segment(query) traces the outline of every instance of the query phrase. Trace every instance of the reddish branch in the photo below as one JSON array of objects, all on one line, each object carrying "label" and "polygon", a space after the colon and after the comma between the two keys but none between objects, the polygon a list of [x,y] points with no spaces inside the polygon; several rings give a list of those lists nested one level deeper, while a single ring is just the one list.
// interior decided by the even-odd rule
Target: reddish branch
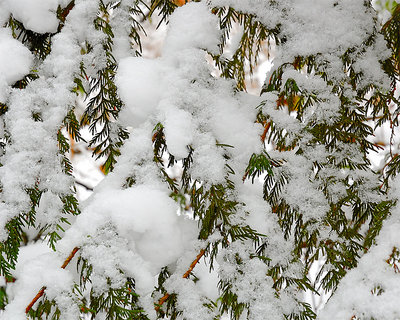
[{"label": "reddish branch", "polygon": [[36,295],[27,307],[25,311],[26,313],[27,314],[36,302],[36,301],[42,297],[46,288],[47,287],[43,286]]},{"label": "reddish branch", "polygon": [[[25,311],[26,313],[27,314],[31,309],[38,299],[40,299],[43,295],[46,288],[47,287],[43,286],[36,295],[27,307]],[[64,262],[61,267],[63,269],[67,268],[66,267],[70,262],[72,260],[76,253],[79,249],[78,247],[75,247],[67,258]]]},{"label": "reddish branch", "polygon": [[70,12],[74,7],[75,3],[74,0],[70,2],[62,11],[60,15],[60,20],[63,22],[65,22],[66,18]]},{"label": "reddish branch", "polygon": [[271,123],[269,122],[265,123],[264,124],[264,131],[260,138],[261,138],[261,140],[264,144],[266,137],[267,133],[271,125]]},{"label": "reddish branch", "polygon": [[79,249],[79,247],[75,247],[67,258],[64,262],[62,266],[60,267],[63,269],[65,269],[67,265],[68,265],[75,255],[76,253]]},{"label": "reddish branch", "polygon": [[196,258],[191,264],[189,268],[183,276],[184,279],[188,278],[190,274],[203,255],[205,254],[205,250],[203,249],[202,249],[199,254],[198,254]]},{"label": "reddish branch", "polygon": [[[182,277],[183,278],[188,278],[190,274],[196,265],[205,253],[205,249],[201,249],[200,253],[199,253],[194,261],[193,261],[188,269]],[[167,292],[159,301],[157,307],[156,305],[155,309],[157,312],[163,304],[169,297],[170,296]]]}]

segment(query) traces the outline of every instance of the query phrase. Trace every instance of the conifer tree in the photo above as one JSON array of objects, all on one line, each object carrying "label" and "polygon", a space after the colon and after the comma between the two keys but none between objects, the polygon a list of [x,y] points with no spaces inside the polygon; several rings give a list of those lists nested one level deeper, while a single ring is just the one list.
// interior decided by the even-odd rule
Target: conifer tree
[{"label": "conifer tree", "polygon": [[[3,0],[0,4],[0,111],[2,129],[0,166],[0,318],[5,319],[251,319],[395,319],[400,317],[399,297],[398,178],[400,163],[396,142],[399,109],[398,104],[400,7],[387,3],[386,8],[393,11],[390,19],[382,25],[368,0],[216,0],[198,1],[164,0],[65,0],[51,1]],[[72,143],[85,140],[81,132],[87,126],[92,138],[87,142],[95,157],[102,160],[105,177],[87,201],[78,203],[73,168],[69,155]],[[147,22],[154,19],[168,28],[161,56],[155,60],[141,57]],[[265,49],[273,63],[257,96],[246,93],[246,80],[255,70]],[[372,139],[375,132],[384,128],[392,132],[386,150]],[[322,311],[305,297],[326,297]],[[372,167],[371,158],[375,153],[384,160],[381,168]],[[82,116],[76,110],[78,103],[86,105]]]}]

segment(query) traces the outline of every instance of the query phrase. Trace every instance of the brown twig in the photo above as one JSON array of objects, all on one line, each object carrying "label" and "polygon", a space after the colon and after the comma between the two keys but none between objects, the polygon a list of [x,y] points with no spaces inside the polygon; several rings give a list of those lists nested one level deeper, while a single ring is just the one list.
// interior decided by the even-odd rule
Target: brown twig
[{"label": "brown twig", "polygon": [[60,20],[64,23],[67,17],[70,12],[74,7],[75,5],[75,1],[73,0],[61,11],[60,18]]},{"label": "brown twig", "polygon": [[[205,249],[201,249],[200,253],[198,254],[196,258],[191,264],[188,269],[182,277],[182,278],[187,279],[194,268],[199,261],[205,253]],[[155,309],[157,312],[160,308],[169,297],[171,295],[168,293],[166,293],[159,301],[157,307],[156,305]]]},{"label": "brown twig", "polygon": [[203,255],[205,254],[205,250],[203,249],[202,248],[199,254],[198,254],[196,258],[191,264],[189,268],[183,276],[184,279],[188,278],[190,274]]},{"label": "brown twig", "polygon": [[156,311],[160,311],[159,310],[166,300],[169,298],[170,294],[168,293],[167,293],[159,300],[158,304],[155,308]]},{"label": "brown twig", "polygon": [[[27,314],[31,309],[38,299],[40,299],[43,295],[46,288],[46,286],[43,286],[38,292],[31,302],[30,303],[26,308],[25,313]],[[67,265],[68,265],[75,255],[76,253],[79,249],[79,247],[75,247],[67,258],[64,262],[61,267],[63,269],[65,269]]]},{"label": "brown twig", "polygon": [[261,140],[264,144],[266,137],[267,133],[271,125],[271,122],[266,122],[268,123],[264,123],[264,131],[260,138],[261,138]]},{"label": "brown twig", "polygon": [[65,269],[67,265],[68,265],[75,255],[76,253],[79,249],[79,247],[75,247],[67,258],[64,262],[62,266],[60,267],[63,269]]},{"label": "brown twig", "polygon": [[46,286],[43,286],[36,295],[27,307],[25,311],[26,313],[27,314],[36,302],[36,301],[42,297],[46,288]]}]

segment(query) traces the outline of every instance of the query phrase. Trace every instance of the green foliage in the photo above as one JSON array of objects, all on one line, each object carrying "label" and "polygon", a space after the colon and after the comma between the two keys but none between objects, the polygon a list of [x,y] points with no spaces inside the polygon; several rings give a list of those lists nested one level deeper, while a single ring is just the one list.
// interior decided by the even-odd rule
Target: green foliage
[{"label": "green foliage", "polygon": [[143,310],[136,306],[138,302],[137,300],[138,296],[134,291],[134,283],[132,279],[128,278],[125,286],[117,289],[110,288],[107,293],[97,296],[91,293],[89,307],[83,306],[83,312],[91,315],[92,319],[100,312],[106,312],[106,320],[123,319],[127,320],[136,319],[138,320],[147,319],[143,314]]},{"label": "green foliage", "polygon": [[393,0],[378,0],[375,2],[375,6],[380,10],[385,9],[392,13],[394,13],[393,12],[398,4],[398,2]]},{"label": "green foliage", "polygon": [[[244,90],[246,87],[245,81],[247,71],[252,76],[254,68],[257,64],[261,50],[267,41],[269,51],[269,42],[278,42],[279,40],[276,36],[280,30],[276,29],[269,30],[252,15],[242,13],[232,8],[219,7],[213,9],[213,13],[218,16],[220,23],[220,27],[223,32],[223,36],[221,40],[220,49],[220,54],[216,55],[212,54],[215,64],[221,72],[221,76],[226,78],[236,80],[238,90]],[[238,48],[236,48],[231,58],[226,58],[223,54],[228,40],[231,35],[234,23],[238,23],[243,29]]]},{"label": "green foliage", "polygon": [[246,170],[245,175],[243,178],[251,177],[252,184],[253,182],[254,184],[254,179],[259,177],[266,172],[268,176],[273,175],[271,160],[268,154],[264,151],[263,153],[256,155],[258,154],[253,154],[251,158],[250,159],[249,164]]},{"label": "green foliage", "polygon": [[28,312],[28,316],[33,319],[38,319],[55,320],[59,320],[61,315],[59,310],[55,302],[44,299],[43,301],[39,301],[37,305],[36,309],[32,309]]},{"label": "green foliage", "polygon": [[167,22],[168,17],[172,14],[177,7],[176,3],[174,1],[170,0],[151,0],[150,10],[149,15],[150,17],[154,12],[159,11],[158,15],[162,17],[158,25],[158,28],[163,22]]},{"label": "green foliage", "polygon": [[6,287],[4,286],[0,286],[0,310],[4,310],[5,307],[8,303],[8,298],[6,292]]},{"label": "green foliage", "polygon": [[174,196],[176,197],[180,194],[179,189],[177,183],[174,179],[169,176],[166,169],[173,166],[176,162],[175,158],[171,155],[169,155],[169,160],[167,165],[164,164],[163,156],[167,153],[167,147],[164,132],[164,128],[162,124],[158,123],[153,131],[153,136],[154,160],[162,174],[164,178],[165,182],[167,182]]},{"label": "green foliage", "polygon": [[52,34],[48,33],[40,34],[24,28],[23,24],[19,21],[11,17],[9,20],[8,25],[11,28],[13,36],[24,44],[27,45],[31,52],[34,53],[37,58],[43,61],[51,51],[51,42]]},{"label": "green foliage", "polygon": [[[351,101],[345,94],[345,90],[337,83],[332,88],[332,92],[339,96],[341,102],[340,117],[332,123],[310,121],[306,123],[298,136],[291,137],[285,129],[277,127],[272,119],[267,114],[263,113],[261,118],[265,119],[271,123],[268,139],[276,144],[277,149],[284,152],[296,149],[295,155],[305,156],[309,162],[313,164],[310,173],[310,181],[315,181],[329,202],[331,210],[327,212],[323,221],[305,220],[302,213],[296,207],[292,207],[286,202],[282,192],[291,179],[290,169],[286,169],[285,162],[279,161],[279,170],[265,177],[264,192],[279,220],[286,237],[290,237],[293,229],[296,246],[294,251],[300,258],[306,248],[305,262],[308,267],[322,255],[326,257],[326,265],[331,268],[324,276],[321,270],[321,286],[325,291],[335,290],[341,278],[345,275],[347,270],[355,267],[363,246],[364,237],[360,232],[361,226],[370,219],[371,230],[365,242],[371,246],[371,234],[376,235],[383,219],[387,214],[389,204],[366,202],[360,198],[359,188],[365,181],[353,181],[351,172],[360,170],[367,171],[370,164],[366,153],[377,148],[366,138],[373,133],[373,128],[366,124],[366,117],[367,111],[355,101]],[[276,93],[278,97],[276,109],[283,109],[296,110],[296,117],[299,121],[303,121],[304,112],[319,100],[314,93],[309,92],[298,86],[294,80],[289,78],[286,83],[282,83],[282,75],[285,69],[290,68],[311,70],[320,75],[329,83],[329,75],[323,71],[323,65],[319,65],[314,58],[298,58],[291,64],[285,64],[277,68],[264,91]],[[306,147],[323,145],[330,154],[324,162],[314,161],[305,152]],[[358,150],[363,154],[362,161],[356,160],[350,156],[341,156],[341,150],[344,145],[354,145],[354,150]],[[343,197],[335,200],[328,186],[333,184],[340,184],[347,191]],[[335,241],[321,238],[318,225],[321,224],[340,237]],[[340,174],[325,176],[324,171],[328,170],[346,170],[347,174],[339,180]],[[348,80],[355,89],[358,83],[350,71]],[[300,140],[304,134],[310,135],[306,144]],[[348,217],[344,211],[352,210],[352,218]],[[365,92],[359,91],[360,96],[356,98],[362,100]],[[346,53],[343,57],[343,61],[349,61]],[[351,64],[348,69],[352,69]]]},{"label": "green foliage", "polygon": [[[386,62],[385,69],[391,77],[393,82],[393,87],[400,78],[400,39],[399,35],[400,29],[400,6],[397,6],[390,20],[386,22],[382,29],[383,32],[392,52],[392,55],[390,60]],[[387,163],[383,172],[383,180],[382,189],[387,190],[390,182],[400,171],[400,160],[398,154],[392,154],[392,146],[390,146],[390,153],[387,158]],[[390,98],[393,103],[394,111],[392,112],[387,112],[383,114],[384,120],[389,121],[392,132],[390,143],[393,143],[394,130],[399,124],[400,105],[393,92],[393,97]]]},{"label": "green foliage", "polygon": [[[76,296],[80,301],[80,308],[83,314],[90,316],[90,319],[95,319],[99,313],[106,313],[106,320],[117,319],[131,320],[135,319],[140,320],[144,320],[148,318],[143,314],[143,310],[138,305],[138,296],[135,292],[135,284],[134,279],[128,277],[124,286],[117,288],[113,288],[109,279],[107,282],[109,289],[105,293],[97,294],[90,286],[92,270],[92,266],[86,259],[79,257],[77,265],[78,271],[81,276],[79,284],[75,285],[74,292]],[[88,296],[87,290],[91,291]]]},{"label": "green foliage", "polygon": [[[90,89],[87,94],[88,102],[87,106],[81,120],[81,125],[89,124],[89,129],[93,137],[89,142],[89,147],[93,147],[93,153],[98,158],[106,157],[103,167],[103,170],[106,174],[114,169],[117,157],[120,155],[119,149],[122,145],[124,140],[128,138],[128,132],[114,123],[122,106],[122,103],[117,94],[117,89],[114,81],[117,65],[112,53],[114,35],[110,23],[107,21],[109,16],[109,11],[118,7],[120,3],[106,5],[100,0],[99,15],[95,21],[95,26],[97,30],[101,30],[106,36],[103,45],[106,57],[106,66],[102,69],[98,71],[96,78],[90,79]],[[138,30],[133,27],[135,26],[141,29],[139,21],[133,20],[133,25],[131,33],[136,44],[141,46]],[[135,6],[133,12],[142,14],[144,13]],[[80,81],[81,80],[76,80],[81,88]]]}]

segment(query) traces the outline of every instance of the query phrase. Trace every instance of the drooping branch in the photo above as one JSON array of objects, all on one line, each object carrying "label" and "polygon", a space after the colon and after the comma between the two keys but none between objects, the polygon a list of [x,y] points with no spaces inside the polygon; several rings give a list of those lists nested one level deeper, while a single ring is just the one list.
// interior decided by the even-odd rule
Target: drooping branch
[{"label": "drooping branch", "polygon": [[[36,302],[36,301],[42,297],[46,288],[46,286],[43,286],[38,292],[31,302],[30,303],[26,308],[25,312],[28,313]],[[79,249],[79,247],[75,247],[71,252],[64,262],[61,267],[63,269],[65,269],[70,262],[72,260],[76,253]]]}]

